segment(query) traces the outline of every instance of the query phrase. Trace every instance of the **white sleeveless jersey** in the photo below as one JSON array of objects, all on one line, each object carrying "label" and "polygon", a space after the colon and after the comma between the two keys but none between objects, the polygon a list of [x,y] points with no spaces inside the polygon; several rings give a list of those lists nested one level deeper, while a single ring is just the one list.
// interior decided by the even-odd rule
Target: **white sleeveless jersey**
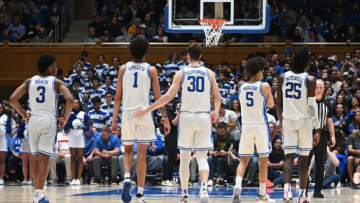
[{"label": "white sleeveless jersey", "polygon": [[127,110],[135,110],[141,107],[145,107],[149,106],[150,102],[151,78],[149,72],[150,64],[145,62],[137,63],[131,61],[125,64],[125,72],[123,73],[122,84],[122,97],[123,105],[122,109],[126,111]]},{"label": "white sleeveless jersey", "polygon": [[211,83],[209,75],[208,68],[201,66],[194,68],[190,66],[186,66],[180,71],[183,71],[183,78],[181,88],[182,86],[181,105],[181,111],[190,112],[210,112],[211,104],[210,105],[211,87]]},{"label": "white sleeveless jersey", "polygon": [[29,90],[28,89],[29,95],[29,103],[32,115],[47,114],[51,115],[55,117],[56,117],[57,113],[57,94],[55,88],[55,83],[56,77],[52,76],[46,76],[42,77],[42,76],[37,75],[35,76],[34,76],[30,79]]},{"label": "white sleeveless jersey", "polygon": [[310,118],[308,111],[308,104],[307,100],[308,96],[307,78],[308,74],[304,73],[296,74],[291,71],[289,71],[284,74],[284,78],[282,87],[283,105],[283,118],[288,119],[295,120],[307,118]]},{"label": "white sleeveless jersey", "polygon": [[240,90],[239,97],[241,107],[242,123],[245,124],[266,124],[268,123],[267,119],[266,110],[267,98],[263,95],[262,90],[262,85],[263,83],[259,81],[252,83],[246,83],[242,85]]}]

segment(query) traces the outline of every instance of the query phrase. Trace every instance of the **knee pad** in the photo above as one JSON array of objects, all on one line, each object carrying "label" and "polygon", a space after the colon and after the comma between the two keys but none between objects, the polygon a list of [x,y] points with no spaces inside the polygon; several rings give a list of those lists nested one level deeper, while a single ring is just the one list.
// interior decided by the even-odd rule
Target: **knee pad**
[{"label": "knee pad", "polygon": [[209,171],[209,166],[207,160],[207,151],[197,151],[196,154],[197,161],[199,169],[199,171],[201,170],[205,170]]}]

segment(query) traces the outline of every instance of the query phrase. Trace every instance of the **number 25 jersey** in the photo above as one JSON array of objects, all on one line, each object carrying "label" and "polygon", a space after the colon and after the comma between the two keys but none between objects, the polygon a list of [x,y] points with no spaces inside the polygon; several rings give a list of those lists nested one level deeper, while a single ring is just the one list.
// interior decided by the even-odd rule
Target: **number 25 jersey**
[{"label": "number 25 jersey", "polygon": [[29,106],[31,110],[31,114],[34,115],[43,115],[45,114],[53,116],[54,117],[54,119],[57,114],[57,94],[55,88],[55,82],[56,78],[53,76],[43,76],[35,75],[37,76],[33,76],[30,80],[28,92],[29,94]]},{"label": "number 25 jersey", "polygon": [[302,73],[296,74],[291,71],[289,71],[284,74],[283,85],[282,84],[283,107],[283,118],[292,120],[296,120],[301,119],[310,118],[308,111],[308,104],[307,100],[308,94],[307,79],[308,73]]}]

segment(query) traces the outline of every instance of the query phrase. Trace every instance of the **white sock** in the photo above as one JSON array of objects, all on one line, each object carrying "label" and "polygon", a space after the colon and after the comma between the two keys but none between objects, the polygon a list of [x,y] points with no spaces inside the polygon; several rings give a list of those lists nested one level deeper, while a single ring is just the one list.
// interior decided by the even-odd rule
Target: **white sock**
[{"label": "white sock", "polygon": [[259,186],[259,195],[261,196],[265,196],[266,194],[266,183],[260,183]]},{"label": "white sock", "polygon": [[138,192],[136,193],[143,195],[144,187],[145,186],[138,186]]},{"label": "white sock", "polygon": [[206,181],[202,181],[201,184],[201,190],[207,190],[207,182]]},{"label": "white sock", "polygon": [[240,186],[241,188],[242,184],[243,177],[239,176],[236,176],[236,181],[235,179],[236,183],[236,186]]},{"label": "white sock", "polygon": [[40,200],[43,196],[44,198],[44,190],[36,189],[35,192],[35,199],[38,200]]},{"label": "white sock", "polygon": [[305,191],[305,189],[300,189],[299,192],[299,197],[305,197],[306,196]]},{"label": "white sock", "polygon": [[182,189],[182,196],[184,197],[185,196],[189,197],[188,191],[187,187],[186,189]]},{"label": "white sock", "polygon": [[131,180],[131,176],[129,172],[126,172],[124,175],[124,181],[126,182],[130,182]]},{"label": "white sock", "polygon": [[291,185],[289,183],[285,183],[284,186],[284,192],[291,192]]}]

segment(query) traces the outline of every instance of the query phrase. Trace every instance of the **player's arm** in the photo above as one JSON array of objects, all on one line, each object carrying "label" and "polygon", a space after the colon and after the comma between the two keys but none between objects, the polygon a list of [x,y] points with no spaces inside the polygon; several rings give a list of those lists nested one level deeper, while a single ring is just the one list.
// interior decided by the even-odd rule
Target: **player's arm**
[{"label": "player's arm", "polygon": [[117,134],[118,128],[117,121],[118,115],[120,108],[122,96],[122,80],[125,69],[125,65],[122,65],[119,70],[118,75],[117,81],[115,98],[114,105],[112,121],[112,127],[111,125],[112,133]]},{"label": "player's arm", "polygon": [[356,155],[360,155],[360,150],[353,149],[353,145],[351,144],[348,145],[348,150],[349,154]]},{"label": "player's arm", "polygon": [[[66,124],[72,111],[73,107],[74,100],[72,95],[68,88],[63,81],[56,79],[55,82],[55,87],[57,91],[61,93],[64,97],[66,101],[66,104],[64,117],[64,121],[63,125],[67,125]],[[62,129],[65,126],[61,126]]]},{"label": "player's arm", "polygon": [[262,90],[261,90],[263,94],[267,99],[267,107],[272,108],[274,107],[274,99],[271,91],[271,87],[270,87],[269,83],[265,82],[262,85]]},{"label": "player's arm", "polygon": [[144,109],[145,108],[141,108],[137,111],[134,114],[135,117],[142,117],[147,114],[163,106],[171,101],[174,97],[178,91],[180,87],[182,81],[183,73],[182,71],[178,71],[175,75],[173,82],[166,94],[160,97],[155,103],[148,107]]},{"label": "player's arm", "polygon": [[[212,121],[215,121],[217,119],[219,112],[221,104],[221,97],[220,93],[216,80],[214,72],[210,70],[207,71],[209,71],[209,75],[212,86],[212,94],[214,101],[214,108],[215,108],[213,112],[212,113]],[[236,122],[235,123],[236,125]]]},{"label": "player's arm", "polygon": [[282,115],[283,111],[283,103],[282,92],[282,88],[284,77],[284,75],[280,75],[279,79],[278,80],[278,85],[276,103],[278,117],[280,124],[280,128],[282,128],[282,123],[283,119]]},{"label": "player's arm", "polygon": [[[149,72],[152,82],[152,89],[154,93],[155,101],[156,101],[161,97],[160,86],[159,84],[157,71],[155,67],[150,65]],[[167,114],[166,108],[165,106],[161,106],[160,109],[161,115],[164,120],[164,125],[165,135],[169,134],[171,129],[169,121]]]},{"label": "player's arm", "polygon": [[30,82],[30,79],[27,79],[14,91],[10,97],[10,103],[12,107],[16,109],[19,114],[21,115],[24,120],[27,120],[25,111],[21,105],[19,101],[23,96],[26,92],[27,93]]}]

